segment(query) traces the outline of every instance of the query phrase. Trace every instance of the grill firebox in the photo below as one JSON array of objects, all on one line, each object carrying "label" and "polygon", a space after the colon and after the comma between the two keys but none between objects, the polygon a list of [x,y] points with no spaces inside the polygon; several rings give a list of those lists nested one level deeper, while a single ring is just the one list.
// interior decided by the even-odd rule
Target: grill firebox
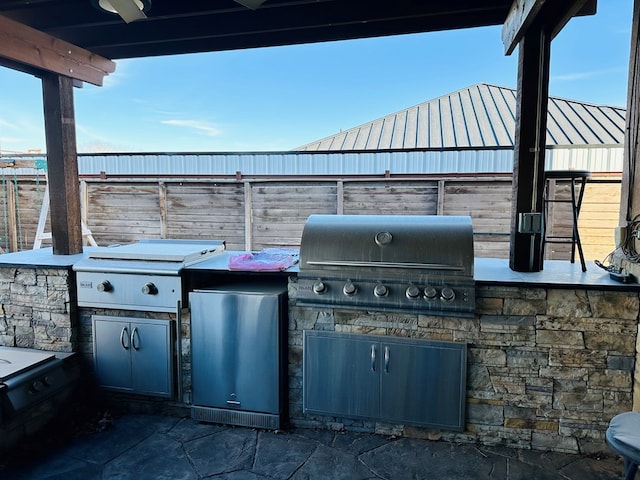
[{"label": "grill firebox", "polygon": [[300,305],[385,311],[413,312],[436,315],[472,315],[475,310],[475,282],[473,276],[474,257],[472,219],[466,216],[397,216],[375,215],[311,215],[306,222],[301,241],[297,304]]}]

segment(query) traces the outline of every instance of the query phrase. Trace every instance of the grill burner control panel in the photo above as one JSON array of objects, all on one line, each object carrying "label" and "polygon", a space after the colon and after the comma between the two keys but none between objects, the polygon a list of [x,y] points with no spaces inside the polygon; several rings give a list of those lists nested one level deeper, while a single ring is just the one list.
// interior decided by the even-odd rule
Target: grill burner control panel
[{"label": "grill burner control panel", "polygon": [[173,276],[116,273],[110,272],[77,272],[78,306],[95,307],[155,311],[175,311],[177,302],[182,300],[182,284],[181,277]]},{"label": "grill burner control panel", "polygon": [[421,284],[404,282],[365,280],[354,281],[350,280],[319,278],[315,279],[307,278],[298,278],[298,303],[306,305],[327,306],[338,308],[353,308],[398,311],[413,311],[427,314],[433,311],[439,314],[454,314],[473,313],[475,306],[475,285],[463,281],[459,282],[449,279],[446,284],[427,283]]}]

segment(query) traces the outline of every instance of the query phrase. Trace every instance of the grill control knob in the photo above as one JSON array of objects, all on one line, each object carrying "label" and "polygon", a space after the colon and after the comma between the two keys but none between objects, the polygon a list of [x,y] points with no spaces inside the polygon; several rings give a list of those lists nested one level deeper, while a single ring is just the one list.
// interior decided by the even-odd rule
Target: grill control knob
[{"label": "grill control knob", "polygon": [[373,292],[376,297],[383,297],[388,295],[389,291],[388,287],[382,284],[377,284],[374,288],[374,292]]},{"label": "grill control knob", "polygon": [[102,280],[104,281],[99,282],[96,287],[99,292],[110,292],[114,289],[113,288],[112,284],[107,280]]},{"label": "grill control knob", "polygon": [[38,380],[35,380],[32,384],[29,390],[30,393],[33,394],[41,392],[46,388],[42,381]]},{"label": "grill control knob", "polygon": [[326,292],[327,288],[326,284],[322,281],[317,281],[313,286],[313,292],[317,294],[322,294]]},{"label": "grill control knob", "polygon": [[393,237],[391,233],[389,232],[384,231],[382,232],[378,232],[375,237],[375,242],[380,246],[385,246],[391,244]]},{"label": "grill control knob", "polygon": [[424,294],[425,298],[430,300],[436,298],[437,294],[437,290],[433,286],[429,286],[424,289]]},{"label": "grill control knob", "polygon": [[348,296],[350,296],[354,295],[357,291],[357,289],[355,285],[351,282],[347,282],[343,287],[343,293]]},{"label": "grill control knob", "polygon": [[156,295],[158,292],[156,285],[151,282],[147,282],[149,283],[144,284],[141,290],[143,294],[148,295]]},{"label": "grill control knob", "polygon": [[441,292],[441,298],[446,301],[450,301],[454,300],[455,296],[455,294],[454,290],[449,287],[444,287]]},{"label": "grill control knob", "polygon": [[414,285],[412,285],[406,288],[406,297],[410,299],[415,299],[419,298],[420,294],[421,293],[419,288]]}]

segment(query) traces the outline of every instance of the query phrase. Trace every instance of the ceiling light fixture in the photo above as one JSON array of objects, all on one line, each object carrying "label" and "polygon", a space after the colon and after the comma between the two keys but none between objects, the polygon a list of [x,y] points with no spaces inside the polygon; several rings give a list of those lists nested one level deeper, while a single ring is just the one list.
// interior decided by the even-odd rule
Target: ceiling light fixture
[{"label": "ceiling light fixture", "polygon": [[244,6],[253,10],[254,10],[260,7],[266,0],[234,0],[238,3]]},{"label": "ceiling light fixture", "polygon": [[93,0],[93,3],[100,9],[118,15],[127,23],[147,18],[145,12],[151,8],[151,0]]}]

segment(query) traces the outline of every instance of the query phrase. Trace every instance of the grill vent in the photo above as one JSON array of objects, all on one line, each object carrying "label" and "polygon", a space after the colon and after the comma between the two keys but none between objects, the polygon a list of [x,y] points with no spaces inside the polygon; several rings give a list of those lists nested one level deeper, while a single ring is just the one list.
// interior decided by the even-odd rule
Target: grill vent
[{"label": "grill vent", "polygon": [[237,411],[217,408],[197,406],[192,406],[191,411],[191,415],[192,419],[205,422],[227,424],[238,426],[261,428],[275,430],[280,428],[280,417],[277,415],[243,411]]}]

